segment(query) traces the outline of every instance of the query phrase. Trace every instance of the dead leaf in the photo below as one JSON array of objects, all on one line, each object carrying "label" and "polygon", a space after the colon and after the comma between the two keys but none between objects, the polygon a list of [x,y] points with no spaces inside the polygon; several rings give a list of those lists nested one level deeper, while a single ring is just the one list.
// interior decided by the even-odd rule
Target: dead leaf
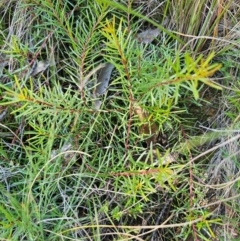
[{"label": "dead leaf", "polygon": [[156,123],[154,122],[151,123],[151,121],[147,119],[149,119],[149,114],[145,111],[137,104],[135,102],[134,111],[136,115],[138,115],[140,121],[143,122],[143,123],[140,128],[139,132],[141,133],[139,134],[149,135],[150,137],[145,140],[147,144],[148,147],[152,144],[150,143],[154,144],[156,143],[158,134],[158,127]]},{"label": "dead leaf", "polygon": [[160,33],[160,30],[156,28],[157,29],[148,29],[138,34],[137,35],[136,37],[139,42],[141,43],[148,44],[152,42]]},{"label": "dead leaf", "polygon": [[112,71],[114,67],[111,63],[107,63],[100,71],[100,73],[97,80],[96,94],[99,95],[103,95],[106,91],[108,87],[111,76]]},{"label": "dead leaf", "polygon": [[30,71],[30,76],[33,76],[31,77],[35,76],[40,73],[45,71],[49,66],[49,64],[50,66],[49,61],[35,61]]}]

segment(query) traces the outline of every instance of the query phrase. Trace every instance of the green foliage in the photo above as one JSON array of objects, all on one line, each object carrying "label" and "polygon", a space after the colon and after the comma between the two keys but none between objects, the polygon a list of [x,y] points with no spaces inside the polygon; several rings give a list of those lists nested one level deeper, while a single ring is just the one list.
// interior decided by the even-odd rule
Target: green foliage
[{"label": "green foliage", "polygon": [[[199,237],[202,229],[206,230],[214,237],[211,223],[218,223],[219,219],[207,220],[211,213],[208,209],[191,212],[191,198],[188,192],[190,184],[188,177],[192,167],[187,160],[189,152],[217,137],[221,134],[212,133],[195,137],[182,141],[182,133],[175,137],[174,144],[167,150],[155,142],[146,141],[154,134],[172,132],[180,126],[184,129],[185,123],[179,115],[187,111],[187,105],[182,105],[184,97],[197,101],[201,99],[201,91],[204,86],[222,90],[221,86],[211,78],[221,69],[221,64],[215,63],[215,51],[206,55],[180,51],[179,47],[182,43],[177,36],[160,25],[131,8],[131,0],[126,6],[116,2],[103,0],[95,1],[75,0],[77,1],[40,1],[20,1],[17,9],[11,1],[11,6],[14,11],[10,14],[9,29],[13,29],[1,52],[9,59],[8,66],[4,66],[0,90],[1,95],[0,110],[7,111],[4,115],[0,112],[1,123],[0,141],[1,168],[0,191],[3,198],[0,202],[0,228],[1,238],[15,240],[39,240],[80,239],[99,240],[108,236],[112,239],[119,238],[123,232],[137,234],[136,229],[126,228],[139,225],[139,220],[150,220],[151,224],[158,225],[168,218],[169,213],[175,217],[169,223],[189,221],[189,225],[194,219],[203,218],[196,225]],[[156,39],[154,43],[145,44],[137,40],[136,35],[139,30],[138,24],[130,21],[131,16],[141,18],[153,24],[170,37]],[[99,71],[106,62],[115,66],[107,93],[102,96],[94,96]],[[31,76],[32,63],[36,60],[49,60],[50,68],[37,76]],[[16,31],[21,24],[26,24],[28,17],[32,22],[21,31]],[[168,207],[174,209],[162,214],[159,210],[168,210],[167,204],[169,200],[175,200]],[[102,101],[99,109],[95,107],[96,100]],[[196,192],[202,192],[202,187],[196,186]],[[238,105],[232,98],[229,103]],[[177,150],[176,158],[170,155]],[[126,226],[119,231],[119,225]],[[154,213],[147,218],[146,213]],[[165,9],[165,16],[169,9]]]},{"label": "green foliage", "polygon": [[212,225],[210,224],[221,224],[221,220],[220,218],[214,219],[209,218],[210,215],[211,217],[211,213],[207,211],[199,211],[195,210],[197,211],[193,211],[188,219],[193,220],[197,218],[195,217],[201,217],[202,219],[201,221],[197,223],[196,227],[199,235],[203,240],[209,240],[208,238],[204,237],[201,233],[201,232],[205,232],[211,238],[216,238],[214,232],[211,227]]}]

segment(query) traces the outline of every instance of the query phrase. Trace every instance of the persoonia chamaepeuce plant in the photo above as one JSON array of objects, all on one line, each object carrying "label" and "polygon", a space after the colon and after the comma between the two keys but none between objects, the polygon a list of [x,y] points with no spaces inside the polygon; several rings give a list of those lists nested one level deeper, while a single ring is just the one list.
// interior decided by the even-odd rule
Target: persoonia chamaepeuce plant
[{"label": "persoonia chamaepeuce plant", "polygon": [[[218,89],[222,89],[219,85],[209,79],[221,66],[218,64],[210,64],[215,54],[211,53],[205,60],[201,54],[195,59],[188,53],[181,54],[172,46],[170,46],[165,42],[156,45],[150,44],[145,45],[138,42],[131,31],[129,32],[125,21],[121,18],[114,17],[110,20],[101,21],[101,27],[95,30],[102,37],[104,49],[103,62],[111,63],[115,67],[116,72],[109,88],[114,94],[105,99],[105,105],[101,105],[101,110],[95,110],[88,104],[88,101],[93,102],[91,93],[89,94],[87,82],[83,87],[80,79],[79,89],[86,92],[84,97],[77,91],[73,92],[70,87],[64,90],[57,81],[50,89],[40,83],[36,86],[31,78],[22,82],[17,75],[15,75],[11,87],[1,83],[3,100],[1,105],[12,105],[12,113],[19,118],[23,116],[28,123],[35,132],[34,136],[29,135],[31,141],[44,136],[47,138],[49,131],[54,129],[55,135],[69,131],[73,133],[79,128],[79,121],[86,122],[94,112],[98,119],[102,121],[101,113],[105,111],[105,106],[108,105],[107,100],[112,103],[110,112],[114,110],[114,106],[117,106],[119,98],[121,99],[121,105],[116,108],[122,108],[127,112],[122,117],[126,126],[125,141],[125,147],[127,150],[132,139],[131,132],[127,126],[131,126],[133,122],[136,106],[140,108],[148,113],[146,120],[141,119],[138,111],[139,122],[157,123],[158,128],[163,128],[163,124],[171,118],[171,111],[173,107],[177,105],[179,97],[183,91],[191,91],[195,99],[199,99],[198,89],[201,84],[205,84]],[[63,131],[62,123],[65,123]],[[94,124],[90,129],[95,128]]]}]

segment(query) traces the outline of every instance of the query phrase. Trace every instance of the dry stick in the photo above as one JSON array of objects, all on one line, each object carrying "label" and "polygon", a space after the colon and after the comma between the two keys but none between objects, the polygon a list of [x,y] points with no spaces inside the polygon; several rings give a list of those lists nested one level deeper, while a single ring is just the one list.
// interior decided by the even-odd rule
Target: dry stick
[{"label": "dry stick", "polygon": [[[160,229],[158,228],[154,228],[150,230],[145,232],[146,233],[143,233],[139,235],[137,235],[138,237],[141,236],[149,234],[155,231],[156,230]],[[164,225],[170,220],[174,217],[174,214],[172,214],[160,225]],[[144,227],[146,226],[141,226]]]},{"label": "dry stick", "polygon": [[[131,24],[130,12],[128,10],[127,15],[127,24],[128,28],[127,26],[128,30],[128,33],[132,32],[131,31],[131,26],[130,28]],[[132,5],[132,0],[128,0],[128,9],[131,9]]]},{"label": "dry stick", "polygon": [[[170,205],[168,204],[171,203],[173,199],[173,197],[169,198],[169,199],[164,206],[162,210],[157,218],[156,222],[154,223],[157,225],[159,225],[160,222],[162,217],[165,212],[166,208]],[[142,236],[152,232],[152,231],[144,232],[144,229],[141,229],[141,230],[138,235],[138,236]],[[173,214],[169,216],[162,224],[164,224],[173,217]],[[151,217],[152,216],[148,216],[144,222],[145,223],[149,222],[148,221]],[[154,237],[155,235],[155,234],[158,229],[157,229],[155,230],[154,230],[152,234]]]},{"label": "dry stick", "polygon": [[[200,186],[202,186],[207,187],[213,189],[217,189],[215,190],[225,188],[231,185],[232,185],[238,181],[240,181],[240,175],[238,178],[234,179],[231,181],[219,184],[214,184],[216,185],[212,184],[211,185],[207,184],[202,184],[198,182],[195,182]],[[239,175],[240,171],[239,172],[235,175]]]},{"label": "dry stick", "polygon": [[[166,203],[163,208],[158,217],[156,221],[156,225],[159,225],[161,219],[165,211],[168,206],[173,200],[173,198],[170,198]],[[157,231],[159,230],[154,230],[153,234],[152,235],[151,241],[154,241],[156,236],[157,236]]]},{"label": "dry stick", "polygon": [[[190,198],[190,208],[194,207],[193,206],[193,200],[194,196],[193,189],[193,164],[194,163],[190,162],[189,171],[189,182]],[[196,231],[195,224],[192,224],[193,235],[195,240],[198,241],[198,239]],[[190,153],[189,151],[189,155],[191,158],[192,159],[191,151]],[[191,216],[191,211],[190,214]]]},{"label": "dry stick", "polygon": [[12,133],[15,139],[16,141],[16,139],[21,143],[22,147],[26,150],[24,144],[21,139],[22,138],[19,138],[17,134],[14,132],[8,127],[0,123],[0,125],[2,128],[6,128],[8,131]]},{"label": "dry stick", "polygon": [[226,39],[213,37],[207,36],[197,36],[193,35],[185,34],[175,31],[172,32],[178,35],[187,37],[191,38],[182,48],[180,51],[181,52],[183,52],[185,48],[187,48],[190,44],[192,42],[196,40],[197,39],[203,39],[203,38],[211,40],[217,40],[228,44],[232,44],[232,45],[237,47],[238,49],[239,45],[239,44],[230,40]]},{"label": "dry stick", "polygon": [[240,139],[240,134],[238,134],[238,135],[231,138],[230,139],[219,144],[214,147],[211,148],[204,152],[193,158],[187,163],[183,166],[187,166],[190,165],[191,162],[193,162],[203,156],[204,156],[209,153],[215,150],[228,144],[236,140]]},{"label": "dry stick", "polygon": [[223,200],[219,200],[215,202],[214,202],[198,207],[196,207],[189,210],[191,211],[197,210],[199,209],[206,208],[217,205],[218,204],[222,204],[220,203],[225,202],[239,198],[240,198],[240,194],[237,194],[237,195],[227,198],[221,199]]},{"label": "dry stick", "polygon": [[[165,224],[167,220],[168,221],[169,221],[169,217],[163,224],[157,225],[151,225],[145,226],[147,225],[142,226],[138,225],[134,226],[120,225],[101,225],[97,224],[91,225],[84,225],[65,230],[61,233],[67,233],[72,231],[84,229],[89,228],[111,228],[115,227],[116,228],[131,229],[135,229],[137,230],[142,228],[145,229],[152,229],[152,230],[168,228],[181,227],[183,227],[191,225],[194,223],[198,223],[200,221],[204,220],[209,216],[212,214],[208,214],[203,217],[198,218],[194,220],[186,222],[171,224]],[[171,218],[173,215],[170,216],[170,217]]]},{"label": "dry stick", "polygon": [[[190,162],[189,169],[189,184],[190,200],[190,208],[194,207],[193,206],[193,200],[194,196],[193,189],[193,173],[192,168],[193,170],[192,162]],[[192,227],[193,235],[196,241],[198,241],[197,235],[196,233],[196,229],[194,224],[192,224]],[[186,134],[182,126],[180,125],[181,130],[183,135],[186,141],[187,138]],[[192,156],[190,151],[189,154],[191,160],[192,158]],[[190,213],[191,215],[191,212]]]},{"label": "dry stick", "polygon": [[15,130],[15,134],[11,142],[11,143],[13,146],[16,140],[16,136],[17,137],[22,140],[23,139],[18,137],[19,132],[24,132],[20,130],[24,128],[25,118],[24,116],[23,119],[22,119],[20,124],[16,131]]}]

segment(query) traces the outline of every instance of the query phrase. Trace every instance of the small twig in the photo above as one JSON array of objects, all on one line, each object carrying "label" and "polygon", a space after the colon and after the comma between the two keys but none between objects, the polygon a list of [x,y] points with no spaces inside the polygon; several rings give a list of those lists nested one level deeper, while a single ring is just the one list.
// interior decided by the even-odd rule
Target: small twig
[{"label": "small twig", "polygon": [[[173,200],[173,198],[170,198],[165,204],[158,217],[157,218],[156,222],[154,223],[157,225],[159,225],[162,217],[165,212],[166,209]],[[151,241],[154,241],[156,237],[156,241],[157,239],[157,233],[158,229],[156,229],[152,234],[152,236]]]},{"label": "small twig", "polygon": [[20,134],[23,133],[24,123],[25,122],[24,117],[21,121],[20,125],[19,126],[15,132],[15,134],[12,140],[11,144],[13,145],[15,143],[16,139],[20,139],[22,142],[22,138],[20,137],[19,136],[19,132]]},{"label": "small twig", "polygon": [[[130,12],[127,13],[127,17],[128,25],[127,23],[128,27],[128,33],[130,33],[131,29],[130,25],[131,27],[131,23]],[[128,9],[131,9],[132,5],[132,0],[128,0]]]},{"label": "small twig", "polygon": [[[190,204],[190,208],[194,207],[193,206],[193,200],[194,196],[193,189],[193,163],[191,162],[189,166],[189,189],[190,195],[189,193]],[[198,238],[196,232],[195,224],[193,222],[192,224],[192,228],[193,232],[194,240],[198,241]],[[186,141],[187,137],[187,136],[182,126],[180,124],[180,128],[183,136]],[[189,151],[190,161],[192,158],[191,151],[190,153]]]}]

